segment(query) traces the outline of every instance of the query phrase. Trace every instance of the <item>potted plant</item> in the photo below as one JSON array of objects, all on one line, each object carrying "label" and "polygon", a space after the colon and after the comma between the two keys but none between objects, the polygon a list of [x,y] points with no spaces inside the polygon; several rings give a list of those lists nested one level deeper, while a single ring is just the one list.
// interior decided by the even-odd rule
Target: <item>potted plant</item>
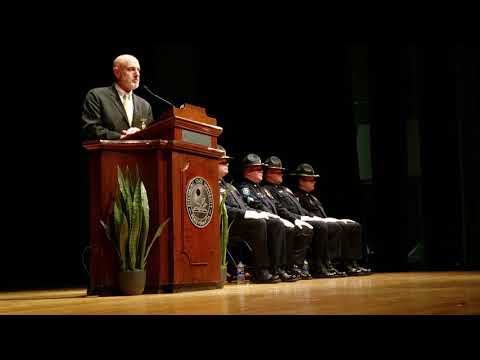
[{"label": "potted plant", "polygon": [[221,197],[220,206],[220,222],[221,226],[220,239],[220,247],[221,259],[220,263],[221,267],[221,278],[222,284],[226,282],[227,266],[227,262],[226,257],[228,242],[228,237],[229,233],[228,228],[228,216],[227,211],[225,205],[226,197],[226,193]]},{"label": "potted plant", "polygon": [[220,218],[221,230],[220,237],[221,269],[221,279],[222,283],[225,283],[227,276],[227,256],[229,236],[230,227],[232,226],[233,222],[229,225],[228,222],[228,215],[227,210],[225,204],[228,193],[227,187],[224,194],[221,194],[220,207]]},{"label": "potted plant", "polygon": [[148,255],[155,241],[161,234],[164,228],[170,219],[166,219],[158,228],[150,242],[148,242],[149,226],[149,207],[147,193],[144,185],[140,178],[137,166],[135,177],[131,175],[127,166],[125,176],[119,166],[117,166],[117,174],[118,188],[113,203],[113,213],[110,222],[100,221],[105,231],[107,237],[112,243],[119,257],[120,262],[119,283],[119,287],[121,292],[126,295],[135,295],[143,293],[146,281],[146,275],[145,268]]}]

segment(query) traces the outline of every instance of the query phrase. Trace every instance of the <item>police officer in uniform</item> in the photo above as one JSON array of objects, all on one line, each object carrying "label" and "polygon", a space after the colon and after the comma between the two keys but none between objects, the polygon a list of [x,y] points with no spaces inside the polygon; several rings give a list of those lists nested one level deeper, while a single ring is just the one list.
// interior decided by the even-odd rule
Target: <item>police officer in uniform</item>
[{"label": "police officer in uniform", "polygon": [[[275,283],[281,281],[279,275],[274,275],[268,270],[276,263],[271,261],[269,245],[275,238],[271,238],[272,234],[282,240],[280,231],[277,233],[267,232],[267,220],[269,216],[247,206],[244,202],[242,196],[234,186],[224,181],[222,178],[228,174],[228,162],[231,158],[225,153],[220,160],[218,168],[219,172],[219,178],[220,192],[222,196],[226,196],[225,204],[227,211],[229,223],[231,223],[229,240],[233,242],[243,239],[252,247],[255,269],[255,274],[252,280],[259,283]],[[219,150],[226,151],[221,145],[218,145]]]},{"label": "police officer in uniform", "polygon": [[[337,277],[347,275],[333,266],[331,259],[340,256],[341,227],[335,224],[328,224],[322,219],[318,218],[302,207],[300,203],[291,190],[287,187],[282,185],[284,168],[280,159],[274,155],[265,160],[264,183],[263,187],[284,207],[289,214],[290,218],[302,220],[312,225],[314,229],[313,240],[310,247],[311,251],[310,258],[315,277]],[[307,248],[302,253],[303,259],[297,259],[297,265],[302,264],[305,258]]]},{"label": "police officer in uniform", "polygon": [[295,194],[299,200],[300,204],[307,210],[316,216],[328,220],[328,225],[333,224],[339,225],[342,229],[343,237],[342,241],[341,254],[340,258],[348,275],[367,275],[371,273],[371,269],[360,266],[357,261],[362,258],[361,225],[353,220],[347,219],[337,219],[328,217],[321,203],[313,194],[315,186],[315,178],[320,176],[314,172],[313,167],[309,164],[304,163],[299,165],[293,175],[297,177],[297,187]]},{"label": "police officer in uniform", "polygon": [[[269,218],[267,221],[268,231],[278,240],[270,242],[269,236],[269,243],[273,257],[273,273],[279,275],[282,281],[290,282],[299,280],[299,277],[294,273],[287,272],[287,236],[290,245],[294,236],[293,228],[296,226],[289,221],[279,216],[274,203],[273,199],[268,198],[259,185],[263,176],[263,164],[259,156],[255,154],[249,154],[243,158],[243,178],[238,188],[246,204],[251,207],[268,214]],[[310,225],[304,223],[307,227]]]},{"label": "police officer in uniform", "polygon": [[294,209],[283,201],[283,193],[285,189],[279,187],[271,177],[275,173],[281,176],[285,168],[283,168],[280,159],[274,157],[270,157],[265,161],[262,186],[263,193],[267,196],[267,201],[275,203],[275,209],[281,217],[290,221],[297,225],[294,229],[287,228],[287,271],[295,274],[303,280],[310,280],[312,277],[308,270],[303,266],[306,256],[306,251],[310,248],[314,234],[312,227],[305,226],[300,225],[302,221],[307,217],[298,215],[297,209]]}]

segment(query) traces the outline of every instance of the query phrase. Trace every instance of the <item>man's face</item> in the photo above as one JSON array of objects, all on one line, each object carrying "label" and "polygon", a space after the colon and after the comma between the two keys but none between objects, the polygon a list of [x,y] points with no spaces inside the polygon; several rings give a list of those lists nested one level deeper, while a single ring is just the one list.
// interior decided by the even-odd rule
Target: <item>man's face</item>
[{"label": "man's face", "polygon": [[299,187],[307,192],[311,192],[314,190],[316,181],[314,177],[312,176],[304,176],[306,177],[301,177],[299,180]]},{"label": "man's face", "polygon": [[228,161],[224,160],[220,160],[218,168],[219,172],[219,179],[221,179],[228,174],[229,171],[228,166]]},{"label": "man's face", "polygon": [[119,63],[114,69],[114,73],[117,79],[117,83],[124,91],[129,92],[138,88],[140,80],[140,67],[139,63],[137,59],[133,57],[128,57]]},{"label": "man's face", "polygon": [[273,184],[280,185],[283,181],[283,171],[280,169],[267,169],[265,172],[265,180]]},{"label": "man's face", "polygon": [[263,178],[263,170],[262,166],[250,166],[246,168],[244,173],[246,178],[257,184],[261,182]]}]

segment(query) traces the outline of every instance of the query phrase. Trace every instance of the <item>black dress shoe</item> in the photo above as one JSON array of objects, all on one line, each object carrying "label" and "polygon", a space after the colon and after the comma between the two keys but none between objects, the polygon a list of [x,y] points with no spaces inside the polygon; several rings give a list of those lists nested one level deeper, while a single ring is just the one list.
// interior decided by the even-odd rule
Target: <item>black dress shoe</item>
[{"label": "black dress shoe", "polygon": [[347,276],[346,272],[340,271],[334,267],[332,263],[330,262],[328,262],[326,266],[327,267],[327,271],[335,274],[336,277],[345,277]]},{"label": "black dress shoe", "polygon": [[370,268],[366,268],[361,266],[355,261],[354,260],[353,265],[360,273],[360,275],[368,275],[372,273],[372,270]]},{"label": "black dress shoe", "polygon": [[319,271],[311,274],[312,277],[315,278],[333,278],[338,277],[335,273],[327,271]]},{"label": "black dress shoe", "polygon": [[263,269],[259,271],[257,271],[256,275],[253,279],[252,277],[252,282],[257,283],[276,283],[282,281],[278,278],[278,274],[276,277],[271,274],[267,269]]},{"label": "black dress shoe", "polygon": [[302,280],[310,280],[312,279],[312,275],[310,274],[308,270],[306,270],[302,267],[300,267],[296,265],[294,265],[292,271],[294,271],[298,277]]},{"label": "black dress shoe", "polygon": [[313,271],[311,274],[313,278],[333,278],[338,277],[337,273],[331,269],[328,265],[322,263],[314,267]]},{"label": "black dress shoe", "polygon": [[293,276],[288,274],[285,270],[281,269],[279,269],[278,272],[279,278],[280,276],[281,281],[286,282],[294,282],[298,280],[297,278]]},{"label": "black dress shoe", "polygon": [[357,276],[362,275],[362,272],[357,268],[351,265],[346,265],[345,267],[345,271],[348,276]]},{"label": "black dress shoe", "polygon": [[286,270],[287,273],[298,281],[299,280],[301,280],[301,278],[300,274],[296,272],[293,268],[290,268]]},{"label": "black dress shoe", "polygon": [[364,267],[359,266],[356,268],[360,271],[360,275],[370,275],[372,274],[372,270],[368,268],[364,268]]},{"label": "black dress shoe", "polygon": [[306,270],[302,269],[301,272],[301,276],[302,280],[311,280],[313,278],[311,274]]},{"label": "black dress shoe", "polygon": [[337,277],[344,277],[348,276],[346,272],[342,271],[337,270],[339,269],[333,268],[333,271],[336,273]]}]

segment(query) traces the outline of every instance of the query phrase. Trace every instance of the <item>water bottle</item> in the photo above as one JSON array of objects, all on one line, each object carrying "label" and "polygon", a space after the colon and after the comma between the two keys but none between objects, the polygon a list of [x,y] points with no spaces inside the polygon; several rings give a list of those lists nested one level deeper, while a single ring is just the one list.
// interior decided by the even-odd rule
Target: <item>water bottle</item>
[{"label": "water bottle", "polygon": [[244,284],[245,282],[245,268],[244,264],[240,261],[237,265],[237,284]]},{"label": "water bottle", "polygon": [[303,270],[308,273],[309,271],[309,265],[307,261],[308,260],[304,260]]}]

